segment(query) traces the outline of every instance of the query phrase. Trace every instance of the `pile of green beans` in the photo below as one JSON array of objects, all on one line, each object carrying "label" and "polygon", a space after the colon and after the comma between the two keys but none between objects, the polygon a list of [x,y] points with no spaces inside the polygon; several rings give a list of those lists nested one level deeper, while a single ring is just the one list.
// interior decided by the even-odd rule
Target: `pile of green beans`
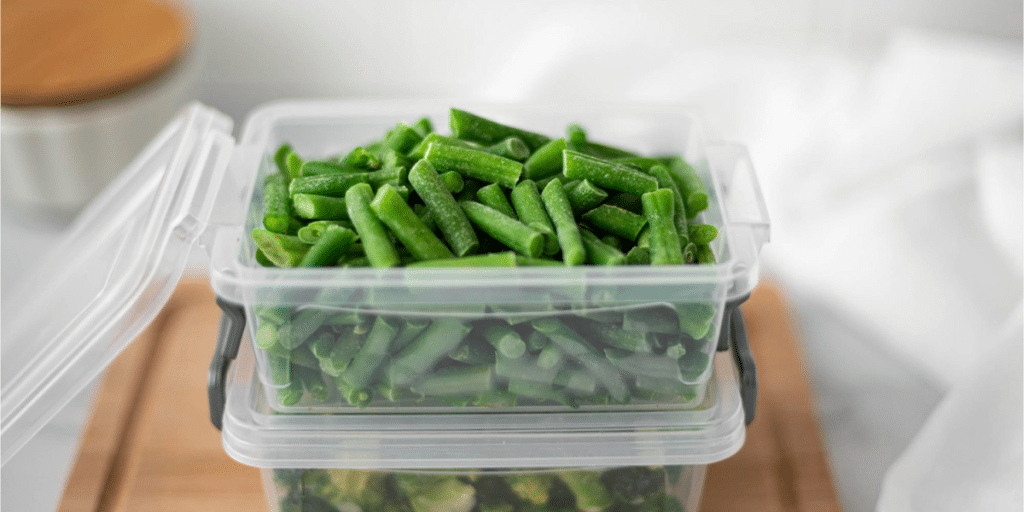
[{"label": "pile of green beans", "polygon": [[[478,267],[714,264],[715,226],[696,221],[709,202],[706,187],[692,167],[681,156],[645,157],[624,149],[590,141],[582,127],[570,124],[564,137],[556,138],[509,126],[457,109],[450,109],[451,136],[436,133],[428,117],[411,124],[400,123],[380,139],[324,160],[306,160],[284,143],[273,156],[276,171],[265,179],[262,190],[263,225],[252,230],[258,264],[275,267]],[[712,304],[696,303],[672,306],[663,305],[591,313],[553,309],[546,318],[501,318],[500,307],[484,307],[492,315],[471,319],[370,315],[351,310],[257,307],[256,346],[267,354],[266,365],[282,406],[303,401],[342,401],[360,407],[387,401],[404,404],[439,403],[486,406],[551,403],[572,406],[640,401],[691,400],[698,391],[693,384],[709,367],[716,309]]]}]

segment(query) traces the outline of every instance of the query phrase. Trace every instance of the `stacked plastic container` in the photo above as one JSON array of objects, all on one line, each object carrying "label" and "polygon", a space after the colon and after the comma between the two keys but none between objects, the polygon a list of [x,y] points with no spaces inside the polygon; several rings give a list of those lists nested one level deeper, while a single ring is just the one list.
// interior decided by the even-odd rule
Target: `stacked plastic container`
[{"label": "stacked plastic container", "polygon": [[[471,104],[319,101],[271,104],[251,114],[236,145],[226,134],[230,120],[198,104],[158,139],[84,216],[91,222],[113,219],[124,229],[107,229],[101,237],[80,224],[68,244],[85,246],[81,266],[121,265],[112,282],[96,283],[102,294],[114,291],[128,307],[110,313],[87,294],[62,298],[68,310],[36,345],[51,351],[81,345],[69,369],[21,371],[17,382],[33,382],[31,389],[5,385],[3,408],[16,413],[4,418],[4,452],[15,449],[53,414],[68,390],[77,389],[98,373],[155,315],[180,276],[188,246],[197,241],[210,253],[210,280],[225,314],[210,375],[211,420],[221,429],[226,452],[241,463],[262,468],[270,509],[285,511],[389,512],[646,511],[697,510],[706,465],[733,455],[742,446],[745,420],[753,415],[754,371],[737,307],[757,282],[759,251],[770,229],[756,178],[742,146],[710,143],[692,117],[665,109],[607,106],[592,110]],[[592,136],[647,154],[684,155],[708,186],[710,206],[698,221],[719,226],[714,264],[671,266],[464,268],[269,268],[258,265],[249,233],[262,222],[262,180],[274,171],[273,154],[285,142],[307,158],[329,157],[378,138],[399,122],[429,116],[441,127],[451,105],[539,133],[559,134],[570,121],[584,125]],[[597,359],[567,351],[547,369],[497,359],[494,370],[452,392],[448,381],[429,384],[439,366],[422,367],[414,377],[386,353],[365,395],[355,399],[337,384],[313,393],[303,379],[332,384],[336,376],[316,362],[311,341],[283,350],[255,346],[261,326],[297,330],[301,339],[379,324],[411,339],[427,334],[468,346],[487,342],[468,335],[481,326],[499,325],[528,339],[532,328],[598,347],[611,335],[626,336],[640,347]],[[91,308],[103,329],[81,329],[78,323]],[[53,290],[25,307],[55,298],[66,275],[56,275]],[[663,349],[644,349],[665,341],[679,345],[670,358]],[[116,210],[111,204],[128,193],[134,200]],[[142,247],[124,250],[125,240],[139,237]]]}]

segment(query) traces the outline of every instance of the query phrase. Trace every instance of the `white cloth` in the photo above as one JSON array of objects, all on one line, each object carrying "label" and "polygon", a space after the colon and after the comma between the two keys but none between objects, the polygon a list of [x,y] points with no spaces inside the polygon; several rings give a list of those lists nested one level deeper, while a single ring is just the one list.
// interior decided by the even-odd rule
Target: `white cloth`
[{"label": "white cloth", "polygon": [[1022,510],[1021,339],[1019,327],[1000,334],[1000,327],[1019,317],[1022,288],[1022,157],[1022,56],[1019,44],[909,31],[895,36],[880,57],[866,61],[839,54],[746,47],[674,47],[654,30],[632,39],[622,34],[619,21],[597,18],[565,28],[553,22],[531,27],[485,94],[489,99],[670,102],[690,105],[726,138],[748,144],[761,180],[772,219],[772,242],[762,253],[765,268],[802,295],[816,296],[878,337],[873,341],[949,394],[887,477],[878,512],[942,510]]}]

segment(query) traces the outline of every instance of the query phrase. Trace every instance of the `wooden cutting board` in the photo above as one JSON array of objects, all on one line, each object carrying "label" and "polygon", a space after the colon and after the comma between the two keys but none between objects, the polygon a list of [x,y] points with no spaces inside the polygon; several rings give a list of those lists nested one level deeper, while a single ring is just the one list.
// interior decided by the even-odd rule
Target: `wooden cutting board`
[{"label": "wooden cutting board", "polygon": [[[220,434],[209,422],[206,389],[206,375],[221,315],[208,284],[194,281],[181,284],[160,316],[117,360],[107,372],[99,392],[59,509],[66,512],[151,512],[267,510],[259,470],[232,461],[222,449]],[[751,343],[758,364],[759,396],[756,419],[748,429],[746,444],[738,454],[709,468],[702,512],[822,512],[839,510],[802,366],[800,352],[783,298],[775,287],[761,285],[743,307]]]}]

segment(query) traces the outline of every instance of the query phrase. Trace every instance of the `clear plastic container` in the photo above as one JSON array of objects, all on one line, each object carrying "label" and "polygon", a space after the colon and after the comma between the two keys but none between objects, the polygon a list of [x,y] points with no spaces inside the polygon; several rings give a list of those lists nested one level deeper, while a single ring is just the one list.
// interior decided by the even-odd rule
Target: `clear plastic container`
[{"label": "clear plastic container", "polygon": [[[304,156],[330,155],[380,136],[397,122],[429,115],[441,126],[451,102],[311,101],[272,104],[252,114],[237,143],[231,136],[231,119],[198,103],[169,125],[77,219],[62,245],[41,259],[37,269],[4,305],[4,352],[0,357],[0,452],[4,463],[64,405],[100,373],[158,314],[182,275],[192,247],[197,244],[210,255],[210,280],[223,308],[241,313],[225,325],[236,350],[244,332],[256,340],[262,314],[275,307],[300,315],[351,314],[413,320],[427,317],[433,324],[456,328],[468,319],[502,322],[538,315],[567,321],[655,310],[679,320],[679,311],[702,312],[698,326],[685,350],[701,357],[664,392],[639,397],[634,376],[647,374],[606,357],[591,370],[598,382],[568,381],[579,390],[568,403],[524,399],[512,408],[501,402],[476,404],[461,397],[430,400],[379,400],[362,409],[341,401],[332,389],[326,401],[282,406],[266,352],[245,348],[253,361],[246,388],[261,391],[266,411],[255,415],[274,427],[261,430],[269,439],[255,440],[225,430],[225,448],[245,463],[243,445],[253,449],[282,443],[270,434],[291,420],[321,424],[308,441],[327,462],[297,465],[260,454],[252,463],[264,467],[370,467],[383,457],[378,449],[356,464],[361,447],[384,446],[380,429],[393,425],[410,429],[394,439],[417,447],[431,430],[449,440],[454,420],[494,431],[499,442],[467,452],[449,447],[388,468],[438,468],[437,457],[473,453],[484,458],[465,468],[494,468],[495,450],[517,447],[509,433],[567,424],[627,435],[619,428],[668,429],[681,435],[716,411],[711,406],[722,391],[712,376],[711,363],[730,308],[745,298],[756,282],[760,247],[767,239],[769,226],[756,178],[742,146],[709,143],[691,117],[661,108],[602,106],[593,110],[460,104],[462,108],[536,131],[557,134],[571,121],[585,125],[594,139],[616,143],[646,153],[682,153],[709,183],[712,206],[702,219],[719,227],[715,265],[605,268],[419,269],[266,269],[255,264],[249,234],[260,218],[261,196],[256,186],[270,170],[270,153],[287,140]],[[588,454],[602,454],[603,441],[581,448],[575,427],[546,446],[547,451],[565,456],[555,462],[505,465],[514,468],[709,463],[707,438],[694,441],[701,457],[586,460]],[[235,354],[220,345],[215,363],[225,372]],[[519,448],[539,449],[537,432],[530,432]],[[350,437],[352,424],[374,435]],[[629,400],[617,400],[611,391],[625,387]],[[223,386],[210,400],[224,404]],[[247,440],[241,445],[228,443],[231,436]],[[596,389],[609,389],[607,403]]]},{"label": "clear plastic container", "polygon": [[228,384],[228,399],[222,431],[224,448],[230,456],[244,464],[261,468],[269,509],[276,512],[311,510],[448,512],[493,510],[512,512],[551,511],[698,512],[707,464],[730,457],[744,442],[744,405],[740,396],[740,379],[729,353],[719,354],[701,410],[633,413],[606,411],[574,414],[546,413],[533,415],[532,423],[517,419],[518,427],[510,428],[506,421],[513,413],[334,415],[275,414],[264,396],[264,388],[255,378],[252,353],[245,349]]},{"label": "clear plastic container", "polygon": [[[611,142],[646,155],[678,154],[690,161],[708,186],[710,207],[695,220],[721,228],[712,246],[719,263],[712,265],[609,267],[521,267],[508,269],[342,268],[294,269],[264,268],[255,261],[256,248],[248,233],[262,224],[261,182],[276,169],[271,158],[281,143],[289,143],[305,159],[329,158],[379,138],[398,123],[429,116],[438,128],[447,124],[447,104],[294,102],[269,105],[253,113],[244,127],[237,156],[228,172],[241,186],[230,191],[231,208],[243,214],[213,242],[211,281],[219,298],[244,306],[250,337],[271,341],[256,350],[258,374],[276,411],[287,412],[354,413],[440,409],[451,412],[511,408],[524,412],[607,409],[652,410],[695,407],[702,401],[729,301],[742,300],[757,280],[758,252],[769,228],[755,178],[747,160],[737,147],[710,144],[696,121],[683,113],[649,108],[602,106],[600,110],[459,104],[463,108],[514,126],[558,137],[570,121],[584,125],[594,140]],[[378,329],[397,334],[386,354],[377,355],[375,377],[352,381],[339,374],[338,363],[327,363],[333,351],[342,367],[352,356],[343,352]],[[551,367],[538,363],[546,336],[564,335],[581,341],[589,355],[558,358]],[[453,349],[474,353],[478,348],[498,353],[492,371],[464,372],[445,355]],[[430,334],[446,349],[414,364],[397,355]],[[492,349],[487,338],[496,333],[529,342],[532,335],[540,341],[525,354]],[[328,390],[303,393],[301,382],[326,380]],[[449,393],[456,380],[466,391],[439,396],[438,387]],[[627,343],[634,350],[617,352],[618,343]]]}]

